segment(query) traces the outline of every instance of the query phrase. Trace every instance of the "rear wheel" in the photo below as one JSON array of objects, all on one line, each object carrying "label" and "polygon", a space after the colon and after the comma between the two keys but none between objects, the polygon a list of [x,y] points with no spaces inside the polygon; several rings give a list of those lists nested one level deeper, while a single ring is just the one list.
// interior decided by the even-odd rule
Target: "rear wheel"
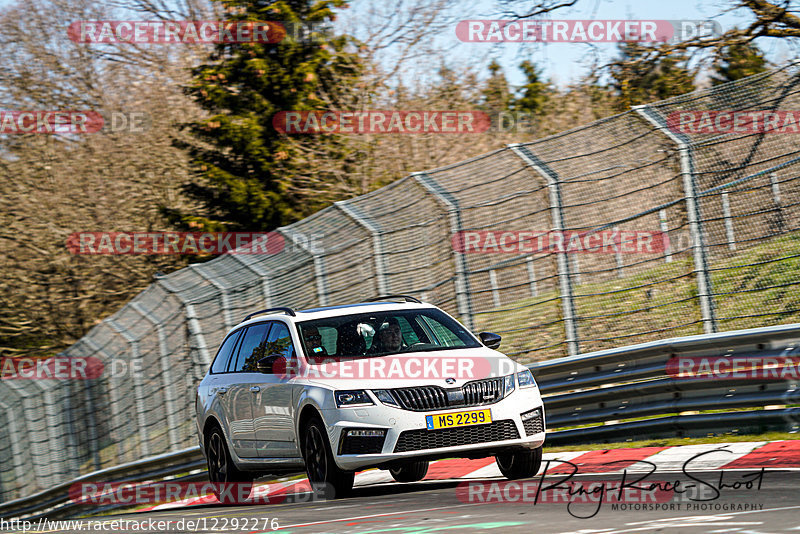
[{"label": "rear wheel", "polygon": [[354,481],[354,472],[342,470],[335,464],[323,422],[318,418],[314,418],[307,425],[304,432],[303,449],[303,455],[310,484],[315,495],[329,499],[339,498],[345,496],[351,492]]},{"label": "rear wheel", "polygon": [[530,478],[536,475],[541,467],[542,459],[542,447],[531,450],[522,450],[500,454],[496,455],[496,462],[501,473],[507,478],[512,480],[526,478]]},{"label": "rear wheel", "polygon": [[214,427],[207,436],[206,443],[206,454],[209,480],[212,484],[213,491],[218,500],[224,504],[230,504],[241,503],[249,498],[252,488],[253,475],[249,473],[240,471],[233,462],[222,431],[219,427]]},{"label": "rear wheel", "polygon": [[423,479],[427,473],[429,465],[429,461],[417,461],[413,462],[410,462],[397,468],[393,468],[389,470],[392,477],[398,482],[415,482]]}]

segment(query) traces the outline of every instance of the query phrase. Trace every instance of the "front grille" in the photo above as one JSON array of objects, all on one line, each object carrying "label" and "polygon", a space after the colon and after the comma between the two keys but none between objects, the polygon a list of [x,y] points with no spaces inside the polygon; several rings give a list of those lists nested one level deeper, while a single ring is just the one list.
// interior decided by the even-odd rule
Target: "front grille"
[{"label": "front grille", "polygon": [[438,410],[448,407],[447,394],[443,388],[436,386],[424,386],[418,387],[401,388],[390,390],[401,405],[405,409],[417,411],[428,410]]},{"label": "front grille", "polygon": [[455,407],[460,408],[492,404],[502,399],[503,395],[503,377],[473,381],[466,383],[463,387],[446,389],[438,386],[427,386],[400,388],[389,390],[402,409],[413,411],[425,411],[438,410]]},{"label": "front grille", "polygon": [[370,436],[352,436],[344,435],[341,440],[339,454],[377,454],[382,452],[383,446],[385,439],[385,435],[376,437]]},{"label": "front grille", "polygon": [[465,402],[467,406],[475,406],[497,402],[503,396],[503,378],[495,378],[491,379],[476,381],[467,383],[463,387]]},{"label": "front grille", "polygon": [[[526,436],[528,436],[539,433],[544,432],[544,427],[542,418],[541,413],[541,409],[537,408],[535,411],[535,415],[531,418],[523,421],[524,431],[525,429]],[[524,414],[520,414],[524,417],[530,413],[529,411]]]},{"label": "front grille", "polygon": [[516,426],[512,420],[501,420],[488,424],[436,430],[428,430],[424,429],[404,431],[400,435],[394,450],[397,453],[466,445],[515,439],[520,437]]}]

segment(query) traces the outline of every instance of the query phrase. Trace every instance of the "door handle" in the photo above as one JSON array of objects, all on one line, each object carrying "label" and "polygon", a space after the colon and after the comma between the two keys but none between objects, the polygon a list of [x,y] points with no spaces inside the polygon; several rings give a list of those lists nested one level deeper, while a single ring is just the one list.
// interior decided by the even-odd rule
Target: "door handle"
[{"label": "door handle", "polygon": [[261,388],[258,386],[253,386],[249,388],[250,392],[256,393],[260,392]]},{"label": "door handle", "polygon": [[225,387],[221,387],[217,389],[217,393],[220,395],[224,395],[229,390]]}]

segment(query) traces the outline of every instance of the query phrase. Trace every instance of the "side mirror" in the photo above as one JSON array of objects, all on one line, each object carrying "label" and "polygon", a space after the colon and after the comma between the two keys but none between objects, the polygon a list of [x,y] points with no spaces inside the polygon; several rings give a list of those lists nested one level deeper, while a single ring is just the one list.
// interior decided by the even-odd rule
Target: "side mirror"
[{"label": "side mirror", "polygon": [[267,374],[275,374],[276,370],[280,372],[284,372],[286,368],[286,358],[281,354],[275,353],[260,359],[257,363],[257,367],[258,371]]},{"label": "side mirror", "polygon": [[484,345],[491,349],[496,349],[500,347],[501,341],[501,336],[493,333],[487,332],[482,332],[478,335],[480,339]]}]

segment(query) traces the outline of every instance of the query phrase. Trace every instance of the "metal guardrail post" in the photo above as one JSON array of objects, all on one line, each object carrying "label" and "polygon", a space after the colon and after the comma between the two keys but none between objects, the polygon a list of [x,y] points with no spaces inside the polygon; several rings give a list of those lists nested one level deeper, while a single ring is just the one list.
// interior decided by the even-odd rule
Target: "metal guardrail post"
[{"label": "metal guardrail post", "polygon": [[691,140],[683,134],[671,131],[663,118],[646,105],[640,105],[633,108],[635,112],[675,143],[679,152],[686,206],[692,240],[693,256],[701,310],[701,316],[705,333],[714,333],[718,329],[711,281],[708,266],[707,253],[702,225],[702,217],[696,189],[693,154]]},{"label": "metal guardrail post", "polygon": [[385,295],[391,293],[388,287],[385,271],[382,233],[378,223],[364,215],[359,209],[345,201],[334,202],[334,206],[340,209],[344,214],[363,227],[370,233],[372,241],[375,266],[375,272],[377,284],[377,291],[379,295]]},{"label": "metal guardrail post", "polygon": [[[468,267],[465,254],[456,250],[451,246],[455,259],[456,291],[456,300],[459,314],[464,318],[467,327],[471,330],[475,328],[471,291],[468,276]],[[449,216],[451,237],[457,235],[463,228],[460,208],[457,199],[434,179],[425,173],[411,173],[415,180],[426,190],[430,193],[447,209]]]},{"label": "metal guardrail post", "polygon": [[288,228],[280,228],[276,230],[286,237],[290,238],[293,243],[311,256],[314,264],[315,274],[315,279],[317,290],[318,302],[320,306],[328,306],[328,293],[327,274],[323,255],[316,251],[312,250],[307,241],[298,235],[300,234]]},{"label": "metal guardrail post", "polygon": [[[145,456],[150,455],[150,440],[147,431],[146,410],[144,388],[141,378],[135,370],[132,374],[134,393],[134,397],[138,421],[141,450],[141,454]],[[139,350],[138,342],[130,333],[127,329],[112,319],[108,319],[107,323],[123,337],[127,341],[131,348],[131,360],[143,363]],[[143,369],[143,365],[139,365],[139,369]]]},{"label": "metal guardrail post", "polygon": [[[557,259],[561,298],[568,355],[573,356],[579,354],[578,320],[575,312],[570,261],[566,252],[558,252]],[[552,222],[555,231],[564,232],[562,196],[558,174],[531,152],[527,147],[518,144],[508,145],[513,153],[519,157],[533,170],[544,178],[548,184]]]}]

